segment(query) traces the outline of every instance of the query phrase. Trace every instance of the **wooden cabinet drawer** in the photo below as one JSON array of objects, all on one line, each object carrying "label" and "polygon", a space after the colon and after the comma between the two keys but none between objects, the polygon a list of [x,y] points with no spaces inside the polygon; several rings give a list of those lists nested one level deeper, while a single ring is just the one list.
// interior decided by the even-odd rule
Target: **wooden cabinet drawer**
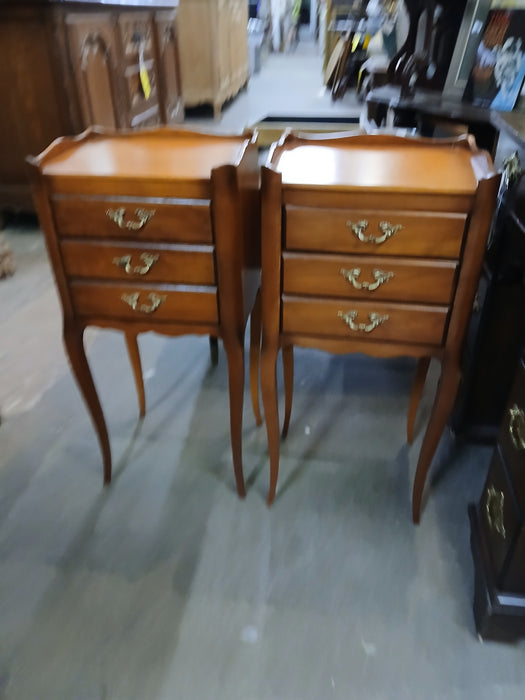
[{"label": "wooden cabinet drawer", "polygon": [[213,239],[212,234],[210,212],[210,204],[208,200],[175,200],[171,204],[161,203],[157,200],[140,200],[133,198],[114,198],[86,199],[68,198],[54,200],[54,215],[59,236],[78,236],[94,238],[124,238],[134,241],[172,241],[188,243],[212,243]]},{"label": "wooden cabinet drawer", "polygon": [[[314,250],[328,252],[343,252],[369,254],[416,256],[454,259],[459,257],[466,220],[466,214],[433,213],[398,211],[381,211],[338,209],[327,209],[287,206],[285,210],[286,222],[286,248],[290,250]],[[365,239],[371,238],[378,242],[360,240],[359,236]]]},{"label": "wooden cabinet drawer", "polygon": [[[302,335],[333,337],[363,340],[429,344],[438,346],[442,343],[444,329],[448,311],[447,307],[394,304],[343,300],[311,299],[303,297],[294,297],[284,296],[282,300],[282,329],[284,333],[294,333]],[[360,323],[368,329],[359,328]],[[380,323],[378,318],[374,314],[384,320]]]},{"label": "wooden cabinet drawer", "polygon": [[498,440],[501,446],[511,477],[516,495],[525,512],[525,367],[520,363],[510,395],[503,419]]},{"label": "wooden cabinet drawer", "polygon": [[493,455],[480,503],[480,518],[492,561],[495,574],[499,583],[501,583],[501,576],[506,557],[509,552],[519,521],[517,512],[511,494],[511,490],[499,452],[496,447]]},{"label": "wooden cabinet drawer", "polygon": [[128,320],[132,319],[156,321],[177,321],[191,323],[218,323],[216,288],[212,287],[170,286],[166,285],[132,285],[108,283],[73,282],[71,286],[71,293],[76,311],[79,315]]},{"label": "wooden cabinet drawer", "polygon": [[383,258],[377,257],[283,253],[283,289],[285,294],[319,296],[329,296],[353,298],[447,304],[451,302],[457,266],[453,261],[439,261]]},{"label": "wooden cabinet drawer", "polygon": [[124,280],[133,278],[147,282],[160,282],[176,284],[216,285],[213,247],[204,245],[198,246],[180,245],[138,247],[128,244],[116,245],[104,242],[90,242],[70,239],[61,241],[61,250],[67,276],[73,277]]}]

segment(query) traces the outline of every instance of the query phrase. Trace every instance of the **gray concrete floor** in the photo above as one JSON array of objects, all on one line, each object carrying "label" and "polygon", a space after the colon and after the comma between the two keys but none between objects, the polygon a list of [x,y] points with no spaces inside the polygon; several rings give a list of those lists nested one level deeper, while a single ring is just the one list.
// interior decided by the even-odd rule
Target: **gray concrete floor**
[{"label": "gray concrete floor", "polygon": [[[216,700],[523,699],[524,646],[479,642],[472,618],[473,570],[466,505],[479,497],[492,450],[465,444],[445,434],[435,459],[421,525],[412,526],[410,514],[411,484],[438,368],[432,366],[417,423],[417,441],[409,448],[405,440],[405,421],[414,364],[406,358],[385,361],[359,356],[338,357],[297,349],[294,403],[289,437],[283,442],[278,496],[271,510],[265,506],[268,466],[264,428],[256,428],[247,400],[244,430],[244,461],[249,493],[243,503],[236,497],[229,444],[226,363],[221,349],[218,367],[210,366],[207,339],[194,337],[171,339],[150,334],[140,337],[148,407],[146,418],[138,422],[132,377],[119,333],[94,330],[88,335],[89,357],[107,420],[114,460],[114,482],[103,489],[101,458],[92,426],[69,370],[61,342],[61,314],[40,231],[18,219],[5,231],[14,251],[18,270],[12,278],[0,281],[0,525],[0,698],[8,700]],[[241,128],[267,114],[298,111],[352,113],[359,109],[351,95],[335,105],[321,92],[320,57],[302,45],[294,56],[269,56],[246,92],[233,101],[213,128]]]}]

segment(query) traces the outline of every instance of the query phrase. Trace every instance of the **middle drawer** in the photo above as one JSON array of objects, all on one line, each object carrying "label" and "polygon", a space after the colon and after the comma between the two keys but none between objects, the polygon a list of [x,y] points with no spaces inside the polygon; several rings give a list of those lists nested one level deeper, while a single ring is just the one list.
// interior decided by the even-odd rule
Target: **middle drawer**
[{"label": "middle drawer", "polygon": [[70,277],[123,280],[133,278],[153,282],[180,284],[215,285],[214,247],[205,245],[194,246],[184,245],[158,245],[138,246],[131,244],[122,244],[116,245],[104,242],[96,243],[72,240],[62,240],[60,245],[66,273]]},{"label": "middle drawer", "polygon": [[283,256],[283,290],[285,294],[295,295],[326,296],[369,299],[373,298],[396,301],[411,301],[425,303],[449,304],[452,299],[457,265],[456,261],[422,260],[360,256],[352,256],[291,253],[285,252]]}]

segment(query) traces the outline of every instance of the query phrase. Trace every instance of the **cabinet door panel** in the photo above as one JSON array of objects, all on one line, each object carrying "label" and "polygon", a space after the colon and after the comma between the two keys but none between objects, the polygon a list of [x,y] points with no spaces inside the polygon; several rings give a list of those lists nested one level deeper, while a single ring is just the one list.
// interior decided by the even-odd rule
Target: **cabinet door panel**
[{"label": "cabinet door panel", "polygon": [[176,17],[176,12],[171,11],[167,12],[157,12],[155,16],[156,33],[158,49],[158,66],[162,117],[166,124],[182,122],[184,117],[180,71],[180,63]]},{"label": "cabinet door panel", "polygon": [[118,23],[120,35],[121,48],[124,58],[123,72],[129,106],[129,127],[155,126],[161,122],[157,87],[158,81],[153,34],[153,17],[151,13],[143,13],[124,12],[119,15]]},{"label": "cabinet door panel", "polygon": [[119,86],[117,65],[118,53],[112,22],[108,14],[81,14],[71,13],[66,18],[69,48],[78,89],[83,120],[85,125],[97,125],[114,128],[127,126],[125,116],[128,111],[122,91]]}]

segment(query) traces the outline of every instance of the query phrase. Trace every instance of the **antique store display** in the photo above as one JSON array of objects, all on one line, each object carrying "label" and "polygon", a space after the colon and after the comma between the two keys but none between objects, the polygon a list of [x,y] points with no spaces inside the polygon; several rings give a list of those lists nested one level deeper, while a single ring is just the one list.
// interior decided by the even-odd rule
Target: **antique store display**
[{"label": "antique store display", "polygon": [[258,163],[256,140],[252,135],[220,136],[167,128],[113,133],[91,129],[78,137],[58,139],[37,157],[30,159],[35,201],[57,284],[64,313],[64,341],[73,371],[92,418],[103,453],[105,483],[111,480],[111,452],[105,421],[84,350],[83,335],[87,325],[123,330],[137,386],[141,416],[145,413],[144,389],[137,334],[152,331],[168,335],[203,334],[222,339],[228,362],[231,442],[238,495],[244,496],[241,443],[244,379],[244,332],[251,310],[254,339],[251,355],[251,388],[257,422],[261,422],[257,404],[257,371],[260,328],[259,294],[260,270]]},{"label": "antique store display", "polygon": [[281,349],[285,371],[285,409],[283,435],[287,432],[291,412],[293,381],[293,345],[311,347],[337,353],[359,352],[382,357],[405,355],[419,358],[408,413],[407,438],[412,442],[415,417],[431,356],[441,362],[441,376],[418,461],[413,490],[413,520],[419,522],[426,475],[455,400],[461,374],[460,357],[465,332],[471,312],[500,181],[488,153],[478,150],[471,136],[451,140],[413,139],[381,134],[327,137],[288,134],[272,149],[262,173],[262,323],[261,384],[270,455],[269,504],[274,500],[279,472],[279,427],[277,407],[276,358]]}]

